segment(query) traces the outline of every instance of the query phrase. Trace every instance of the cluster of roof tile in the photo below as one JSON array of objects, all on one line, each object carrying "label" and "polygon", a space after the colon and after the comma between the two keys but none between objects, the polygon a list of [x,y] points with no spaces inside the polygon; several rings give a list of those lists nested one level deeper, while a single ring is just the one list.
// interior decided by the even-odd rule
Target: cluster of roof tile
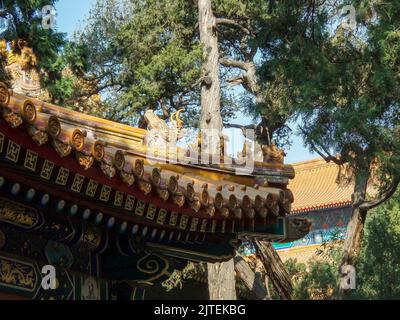
[{"label": "cluster of roof tile", "polygon": [[[4,119],[12,128],[24,127],[38,145],[51,144],[61,157],[75,155],[77,160],[83,168],[88,169],[95,165],[99,166],[104,174],[110,179],[118,175],[123,182],[129,186],[136,184],[145,195],[155,191],[162,200],[172,202],[179,207],[188,206],[196,212],[200,211],[206,215],[223,219],[255,219],[256,217],[264,219],[268,216],[283,216],[291,212],[293,199],[292,192],[286,188],[287,181],[294,177],[293,167],[277,164],[256,163],[255,173],[244,176],[236,176],[234,167],[211,167],[170,163],[155,163],[148,158],[148,148],[144,142],[147,131],[79,113],[15,93],[4,84],[0,84],[0,102]],[[293,183],[294,188],[305,185],[300,171],[300,178]],[[296,210],[300,209],[306,205],[301,204]],[[270,185],[269,178],[275,182]],[[322,197],[329,193],[328,189]]]}]

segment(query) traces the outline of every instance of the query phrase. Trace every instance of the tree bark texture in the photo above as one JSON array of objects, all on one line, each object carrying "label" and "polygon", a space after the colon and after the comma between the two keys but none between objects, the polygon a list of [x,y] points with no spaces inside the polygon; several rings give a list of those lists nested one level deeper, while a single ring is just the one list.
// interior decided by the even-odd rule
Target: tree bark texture
[{"label": "tree bark texture", "polygon": [[262,279],[260,275],[256,275],[245,260],[242,257],[238,256],[234,258],[235,264],[235,270],[238,277],[242,280],[244,284],[251,292],[251,298],[257,300],[264,300],[268,299],[268,294],[267,290],[262,282]]},{"label": "tree bark texture", "polygon": [[273,247],[271,243],[267,242],[259,241],[255,241],[255,245],[257,252],[258,257],[260,258],[264,266],[266,272],[275,289],[276,289],[279,295],[282,300],[293,300],[293,289],[292,282],[290,276],[287,272],[285,267],[282,261],[277,253]]},{"label": "tree bark texture", "polygon": [[[364,232],[364,228],[368,209],[362,209],[360,206],[365,200],[368,180],[367,175],[359,174],[356,178],[355,184],[354,191],[352,198],[353,205],[352,209],[352,213],[347,229],[347,235],[344,243],[343,250],[344,250],[342,259],[339,272],[342,267],[348,265],[355,266],[357,258],[361,249],[361,245]],[[344,292],[342,288],[340,288],[340,294],[343,294]]]},{"label": "tree bark texture", "polygon": [[221,91],[220,82],[219,56],[218,37],[216,31],[216,19],[212,11],[211,0],[198,0],[199,20],[200,40],[204,47],[204,57],[203,68],[204,80],[202,81],[201,96],[201,129],[208,133],[207,137],[203,136],[202,147],[204,151],[210,154],[214,153],[219,150],[220,136],[223,126],[220,108]]},{"label": "tree bark texture", "polygon": [[346,265],[354,265],[358,256],[361,247],[361,243],[362,239],[366,216],[368,211],[367,209],[361,209],[360,206],[364,200],[366,196],[367,182],[368,178],[361,174],[356,177],[356,179],[353,196],[352,197],[353,206],[352,211],[352,215],[349,222],[347,229],[347,236],[344,243],[344,252],[342,261],[341,266]]},{"label": "tree bark texture", "polygon": [[232,259],[226,262],[212,264],[210,263],[207,264],[208,281],[209,295],[209,300],[237,300],[236,291],[234,260]]}]

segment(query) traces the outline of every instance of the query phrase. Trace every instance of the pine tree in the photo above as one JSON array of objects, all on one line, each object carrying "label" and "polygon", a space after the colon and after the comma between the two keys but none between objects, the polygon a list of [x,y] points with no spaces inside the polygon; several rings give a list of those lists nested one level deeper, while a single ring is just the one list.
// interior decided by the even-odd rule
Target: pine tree
[{"label": "pine tree", "polygon": [[[331,2],[320,4],[313,2],[310,7],[310,14],[305,16],[292,27],[285,30],[285,36],[280,43],[276,43],[275,53],[268,63],[262,78],[271,79],[267,91],[269,96],[274,97],[276,104],[298,116],[301,121],[300,130],[308,146],[327,160],[334,162],[351,174],[341,177],[342,182],[347,179],[354,182],[353,211],[348,230],[348,236],[345,242],[342,265],[354,265],[360,249],[365,221],[368,211],[384,202],[393,195],[400,181],[400,141],[399,137],[400,111],[399,103],[400,99],[399,83],[400,49],[399,45],[400,9],[399,1],[375,1],[373,9],[368,1],[355,1]],[[343,17],[339,14],[345,4],[351,4],[355,6],[357,24],[355,29],[343,19],[348,18],[348,13]],[[292,17],[298,7],[294,6],[288,19]],[[377,193],[369,194],[372,186]]]}]

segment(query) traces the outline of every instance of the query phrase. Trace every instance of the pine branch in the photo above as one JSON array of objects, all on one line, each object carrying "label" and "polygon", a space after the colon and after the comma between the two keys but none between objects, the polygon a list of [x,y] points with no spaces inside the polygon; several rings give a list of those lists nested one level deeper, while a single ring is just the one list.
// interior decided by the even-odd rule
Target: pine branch
[{"label": "pine branch", "polygon": [[224,25],[237,28],[239,29],[246,34],[249,35],[251,34],[250,30],[246,28],[239,23],[233,20],[224,18],[217,18],[216,20],[216,24],[219,25]]},{"label": "pine branch", "polygon": [[370,201],[363,202],[360,206],[360,209],[370,210],[378,206],[390,198],[396,191],[400,183],[400,176],[395,176],[392,181],[392,182],[385,192],[382,193],[380,197],[377,198]]},{"label": "pine branch", "polygon": [[245,71],[248,71],[249,67],[249,65],[248,63],[236,60],[224,58],[221,58],[220,61],[221,64],[226,67],[232,67],[241,69]]},{"label": "pine branch", "polygon": [[[321,146],[319,147],[323,150],[322,151],[317,147],[316,146],[313,142],[309,142],[311,149],[324,159],[327,162],[333,162],[338,165],[342,165],[346,163],[346,161],[341,158],[339,158],[336,156],[332,156],[328,150],[325,147]],[[303,134],[304,135],[306,135],[306,133],[301,127],[300,130]]]}]

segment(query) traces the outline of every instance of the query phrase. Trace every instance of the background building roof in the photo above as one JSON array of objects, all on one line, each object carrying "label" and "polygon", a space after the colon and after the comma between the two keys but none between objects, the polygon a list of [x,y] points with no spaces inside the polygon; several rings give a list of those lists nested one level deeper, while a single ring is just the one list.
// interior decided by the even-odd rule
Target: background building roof
[{"label": "background building roof", "polygon": [[351,198],[353,191],[353,183],[346,186],[339,185],[336,181],[339,171],[339,166],[333,163],[328,163],[321,158],[318,159],[292,164],[296,173],[295,179],[290,181],[289,186],[293,193],[294,197],[294,201],[292,209],[292,213],[298,213],[333,207],[339,207],[351,204]]}]

